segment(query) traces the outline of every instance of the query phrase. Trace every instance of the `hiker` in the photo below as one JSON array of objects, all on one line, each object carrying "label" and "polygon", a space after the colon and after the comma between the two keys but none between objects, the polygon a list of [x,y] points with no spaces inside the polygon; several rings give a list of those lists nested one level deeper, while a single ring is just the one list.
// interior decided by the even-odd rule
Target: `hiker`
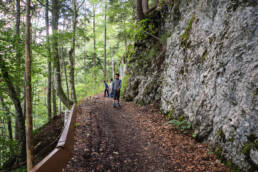
[{"label": "hiker", "polygon": [[[114,78],[115,78],[112,84],[112,90],[114,98],[113,105],[113,107],[117,107],[116,106],[120,107],[120,103],[119,100],[120,96],[121,82],[123,82],[119,79],[120,75],[118,73],[116,74],[115,74]],[[117,105],[116,103],[117,100]]]},{"label": "hiker", "polygon": [[111,77],[110,82],[110,98],[114,97],[113,96],[112,83],[113,85],[113,79]]},{"label": "hiker", "polygon": [[105,88],[104,93],[104,97],[106,97],[106,94],[108,98],[109,96],[109,88],[107,83],[106,82],[105,80],[104,83]]}]

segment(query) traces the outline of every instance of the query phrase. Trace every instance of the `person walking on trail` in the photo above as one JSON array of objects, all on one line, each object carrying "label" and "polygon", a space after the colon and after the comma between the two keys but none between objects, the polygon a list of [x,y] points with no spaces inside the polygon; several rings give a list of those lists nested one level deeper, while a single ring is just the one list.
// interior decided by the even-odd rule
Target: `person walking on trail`
[{"label": "person walking on trail", "polygon": [[114,97],[113,96],[112,83],[113,85],[113,79],[111,77],[110,82],[110,98]]},{"label": "person walking on trail", "polygon": [[109,88],[107,83],[106,82],[105,80],[104,83],[105,88],[104,93],[104,97],[107,97],[105,96],[109,97]]},{"label": "person walking on trail", "polygon": [[[114,78],[115,78],[112,84],[112,90],[114,98],[113,105],[113,107],[118,107],[116,106],[120,107],[120,101],[119,103],[120,96],[121,82],[123,82],[119,79],[120,75],[118,73],[116,74],[115,74]],[[116,103],[117,100],[117,105]]]}]

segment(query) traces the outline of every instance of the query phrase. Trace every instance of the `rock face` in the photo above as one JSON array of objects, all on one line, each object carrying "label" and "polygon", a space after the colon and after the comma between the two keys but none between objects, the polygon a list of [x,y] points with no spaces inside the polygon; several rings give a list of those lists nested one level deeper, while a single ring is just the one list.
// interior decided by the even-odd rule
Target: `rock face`
[{"label": "rock face", "polygon": [[[128,75],[131,76],[125,94],[126,100],[133,100],[141,104],[146,104],[155,102],[160,104],[161,110],[165,113],[173,112],[172,116],[176,118],[183,114],[191,123],[198,140],[210,142],[221,156],[236,165],[244,171],[255,171],[258,167],[257,161],[258,141],[258,23],[258,5],[256,0],[174,0],[172,4],[161,11],[159,15],[165,19],[160,21],[159,36],[167,34],[166,54],[153,62],[153,56],[149,62],[139,63],[142,52],[154,46],[157,40],[145,40],[145,46],[143,41],[139,44],[134,45],[136,50],[134,55],[129,62]],[[161,14],[166,11],[165,17]],[[157,60],[162,62],[157,65]],[[162,50],[159,46],[158,50]]]}]

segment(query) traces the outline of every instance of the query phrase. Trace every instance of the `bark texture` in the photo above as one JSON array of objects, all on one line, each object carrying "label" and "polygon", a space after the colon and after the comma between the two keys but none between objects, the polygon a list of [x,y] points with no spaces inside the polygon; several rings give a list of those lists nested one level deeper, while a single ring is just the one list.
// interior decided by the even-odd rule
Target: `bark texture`
[{"label": "bark texture", "polygon": [[73,101],[74,102],[76,103],[77,102],[75,86],[74,79],[74,75],[75,59],[75,49],[76,37],[76,33],[77,17],[77,11],[76,0],[74,0],[72,1],[73,7],[73,29],[72,44],[70,52],[69,50],[70,67],[70,79],[71,93],[71,97]]},{"label": "bark texture", "polygon": [[26,141],[27,161],[27,169],[28,171],[32,169],[33,167],[33,150],[32,137],[33,129],[32,122],[33,124],[32,117],[32,98],[31,79],[31,31],[30,33],[31,25],[30,7],[32,1],[28,0],[26,2],[26,33],[25,52],[26,56],[25,60],[25,64],[26,84]]},{"label": "bark texture", "polygon": [[51,56],[50,44],[49,37],[49,13],[48,15],[49,11],[49,2],[50,1],[46,0],[45,5],[45,16],[46,32],[46,36],[47,46],[46,46],[48,54],[48,79],[47,96],[47,101],[48,117],[49,122],[52,116],[51,98],[51,90],[52,84],[51,77],[52,73]]},{"label": "bark texture", "polygon": [[136,0],[136,14],[137,20],[141,20],[144,19],[144,16],[142,4],[142,0]]},{"label": "bark texture", "polygon": [[105,8],[104,23],[104,80],[107,80],[107,69],[106,62],[107,58],[106,53],[106,39],[107,31],[106,22],[107,14],[106,16],[107,4],[105,0],[104,4],[105,2]]}]

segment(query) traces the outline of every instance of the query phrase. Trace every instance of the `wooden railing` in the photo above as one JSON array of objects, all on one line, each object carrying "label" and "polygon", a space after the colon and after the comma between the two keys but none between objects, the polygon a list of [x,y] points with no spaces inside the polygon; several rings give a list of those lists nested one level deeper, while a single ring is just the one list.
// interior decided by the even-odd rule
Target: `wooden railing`
[{"label": "wooden railing", "polygon": [[36,165],[34,167],[30,172],[60,172],[67,162],[71,157],[72,156],[74,140],[73,137],[75,126],[76,115],[75,110],[75,105],[73,105],[70,116],[69,116],[67,121],[64,127],[63,131],[55,149]]}]

